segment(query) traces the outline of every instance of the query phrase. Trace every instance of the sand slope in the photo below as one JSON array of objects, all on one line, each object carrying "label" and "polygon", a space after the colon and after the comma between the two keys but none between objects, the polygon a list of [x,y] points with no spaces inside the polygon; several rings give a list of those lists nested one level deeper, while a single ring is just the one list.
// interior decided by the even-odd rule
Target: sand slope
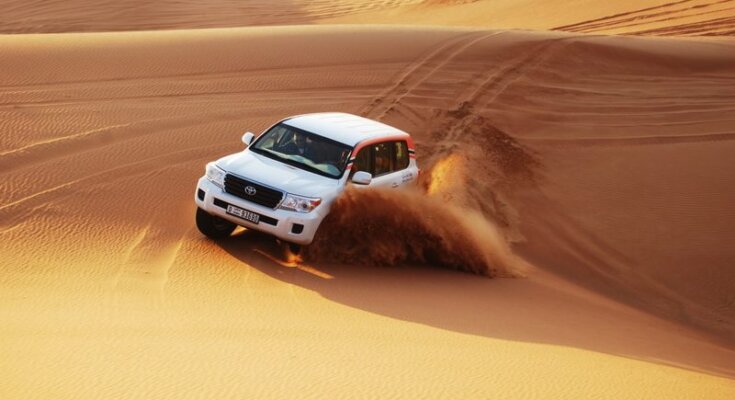
[{"label": "sand slope", "polygon": [[[249,397],[612,398],[732,398],[735,393],[735,318],[732,293],[733,178],[728,168],[735,103],[735,45],[730,41],[581,37],[563,34],[421,28],[333,27],[287,27],[126,33],[0,36],[0,266],[1,398],[245,398]],[[518,253],[531,263],[526,278],[493,280],[429,266],[380,267],[327,263],[284,264],[280,248],[271,239],[245,231],[220,244],[203,239],[193,226],[193,186],[207,161],[242,148],[238,136],[247,129],[257,131],[284,115],[327,110],[354,112],[390,122],[415,134],[427,185],[449,173],[452,177],[429,191],[482,213],[509,237]]]}]

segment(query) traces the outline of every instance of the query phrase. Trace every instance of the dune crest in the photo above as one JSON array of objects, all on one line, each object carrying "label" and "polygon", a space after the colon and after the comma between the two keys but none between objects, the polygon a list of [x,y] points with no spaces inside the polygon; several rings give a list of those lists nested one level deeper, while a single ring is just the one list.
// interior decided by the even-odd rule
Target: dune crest
[{"label": "dune crest", "polygon": [[661,35],[735,35],[732,0],[651,0],[625,1],[583,0],[579,1],[495,0],[294,0],[283,1],[251,0],[246,1],[230,0],[203,1],[193,0],[161,0],[157,1],[131,0],[114,1],[82,0],[54,1],[2,0],[3,18],[0,24],[0,33],[40,33],[95,32],[219,28],[273,25],[337,24],[380,24],[442,26],[471,26],[496,29],[536,29],[605,34]]}]

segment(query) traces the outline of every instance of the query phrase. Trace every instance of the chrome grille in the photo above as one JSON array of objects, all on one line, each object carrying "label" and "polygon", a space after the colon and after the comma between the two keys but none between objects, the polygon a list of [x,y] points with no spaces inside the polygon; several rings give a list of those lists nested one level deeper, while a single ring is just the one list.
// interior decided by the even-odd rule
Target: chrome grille
[{"label": "chrome grille", "polygon": [[230,174],[225,175],[225,191],[228,193],[248,201],[270,208],[274,208],[280,203],[284,196],[283,192],[265,186]]}]

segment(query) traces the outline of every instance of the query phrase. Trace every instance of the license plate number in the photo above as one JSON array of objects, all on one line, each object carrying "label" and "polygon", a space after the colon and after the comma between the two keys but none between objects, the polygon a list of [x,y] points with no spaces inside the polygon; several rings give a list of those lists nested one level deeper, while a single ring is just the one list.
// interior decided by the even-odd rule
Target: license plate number
[{"label": "license plate number", "polygon": [[228,204],[226,211],[228,214],[233,215],[255,224],[259,224],[259,214],[254,213]]}]

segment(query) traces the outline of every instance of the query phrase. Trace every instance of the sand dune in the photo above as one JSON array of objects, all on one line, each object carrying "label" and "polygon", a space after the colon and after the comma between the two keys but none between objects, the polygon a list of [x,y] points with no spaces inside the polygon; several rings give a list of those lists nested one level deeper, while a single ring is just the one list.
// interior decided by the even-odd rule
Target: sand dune
[{"label": "sand dune", "polygon": [[[735,138],[735,43],[728,38],[649,38],[599,35],[732,35],[732,1],[704,0],[599,2],[419,0],[278,2],[252,1],[4,1],[0,22],[0,34],[0,377],[0,398],[603,398],[730,399],[735,397],[735,247],[735,181],[731,169]],[[270,238],[244,229],[218,244],[206,239],[194,228],[193,188],[207,161],[241,149],[240,135],[247,130],[258,132],[283,116],[320,111],[346,111],[384,121],[414,134],[423,175],[416,192],[346,195],[314,245],[297,258]],[[538,33],[504,28],[547,29]]]},{"label": "sand dune", "polygon": [[735,3],[731,0],[629,0],[612,2],[600,0],[561,1],[519,0],[302,0],[277,1],[257,0],[240,1],[234,0],[199,1],[193,0],[160,0],[155,2],[136,0],[113,1],[87,0],[1,0],[0,5],[3,10],[0,20],[0,33],[35,33],[88,32],[235,27],[266,25],[321,24],[382,24],[446,26],[470,26],[500,29],[540,29],[592,33],[650,35],[735,35]]},{"label": "sand dune", "polygon": [[[733,44],[727,41],[584,37],[569,34],[420,28],[330,27],[287,27],[130,33],[0,36],[3,60],[0,82],[0,257],[2,261],[0,398],[198,397],[470,397],[731,398],[735,392],[732,289],[733,179],[729,170],[735,86]],[[247,129],[258,131],[284,115],[324,110],[355,112],[395,124],[416,136],[426,194],[474,210],[501,233],[528,265],[525,278],[493,280],[424,265],[381,266],[320,260],[289,263],[274,240],[245,231],[218,245],[193,230],[192,186],[207,161],[240,148],[239,135]]]}]

